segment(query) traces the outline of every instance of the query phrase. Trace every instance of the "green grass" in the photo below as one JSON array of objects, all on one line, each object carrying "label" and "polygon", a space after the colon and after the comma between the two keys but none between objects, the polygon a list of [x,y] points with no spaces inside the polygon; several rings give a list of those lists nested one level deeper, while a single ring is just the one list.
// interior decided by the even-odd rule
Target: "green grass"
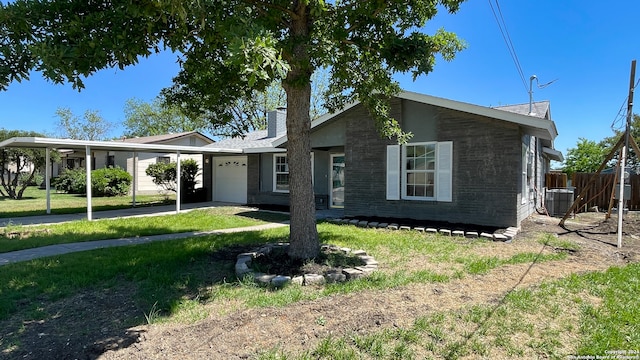
[{"label": "green grass", "polygon": [[465,264],[465,270],[471,274],[486,274],[491,270],[504,265],[511,264],[533,263],[558,260],[562,260],[567,257],[567,253],[559,253],[547,254],[524,252],[526,253],[518,253],[507,259],[500,259],[496,257],[479,257],[475,259],[466,259],[458,260]]},{"label": "green grass", "polygon": [[574,242],[567,240],[561,239],[554,235],[550,234],[545,234],[538,240],[541,244],[552,247],[558,250],[576,251],[580,249],[580,246]]},{"label": "green grass", "polygon": [[[97,250],[39,259],[27,262],[5,265],[0,272],[0,319],[19,311],[30,313],[41,306],[42,302],[54,301],[88,289],[117,287],[121,282],[134,284],[137,289],[138,300],[142,308],[151,309],[155,304],[156,313],[165,316],[172,311],[180,309],[179,303],[185,299],[194,300],[205,287],[216,284],[223,294],[226,287],[244,288],[235,283],[234,260],[212,260],[211,255],[230,245],[252,244],[284,240],[286,236],[285,230],[277,229],[270,232],[256,233],[237,233],[218,236],[211,236],[133,246]],[[200,302],[217,295],[215,290],[201,297]],[[212,274],[210,270],[212,266],[216,270]],[[26,303],[21,299],[33,299]]]},{"label": "green grass", "polygon": [[233,208],[224,207],[211,209],[195,210],[172,215],[109,219],[94,221],[81,220],[52,225],[28,226],[12,225],[0,230],[0,253],[44,246],[48,245],[109,239],[186,232],[203,231],[256,225],[271,221],[279,222],[288,219],[287,215],[266,212],[244,211]]},{"label": "green grass", "polygon": [[[157,307],[164,316],[171,316],[175,314],[172,309],[181,309],[174,302],[183,300],[178,294],[189,294],[188,299],[198,296],[204,303],[210,299],[223,300],[239,300],[248,307],[285,306],[304,300],[311,300],[327,296],[370,290],[395,288],[414,283],[443,283],[452,280],[452,275],[421,269],[407,272],[402,265],[391,265],[387,271],[374,272],[371,276],[341,284],[331,284],[319,291],[290,285],[276,291],[265,291],[250,281],[236,281],[234,274],[234,258],[213,265],[207,262],[212,253],[233,245],[287,241],[287,228],[258,232],[221,235],[110,249],[105,249],[48,258],[3,266],[0,276],[0,318],[21,310],[17,307],[18,299],[43,297],[49,301],[68,296],[87,287],[114,286],[117,278],[129,281],[144,289],[141,301],[149,312],[157,301]],[[431,255],[440,260],[451,257],[447,254],[457,251],[463,252],[474,247],[486,245],[481,242],[472,243],[445,237],[420,235],[416,232],[387,232],[321,223],[318,227],[323,242],[356,249],[365,248],[381,262],[407,257],[407,252],[403,250],[401,244],[413,245],[410,253]],[[180,216],[189,214],[171,215],[172,220]]]},{"label": "green grass", "polygon": [[[237,280],[234,274],[235,254],[230,250],[233,246],[287,241],[288,233],[286,228],[258,232],[226,234],[71,254],[3,266],[0,272],[0,320],[11,317],[18,322],[46,320],[57,315],[46,312],[47,304],[86,292],[123,287],[130,290],[131,297],[143,311],[128,323],[138,324],[171,322],[192,323],[207,317],[212,304],[225,305],[214,308],[227,312],[249,307],[283,307],[324,297],[368,291],[381,291],[418,283],[445,283],[455,278],[486,273],[502,266],[560,260],[570,255],[564,252],[550,254],[521,252],[504,259],[493,256],[479,256],[495,243],[411,232],[392,232],[321,223],[318,227],[322,242],[355,249],[364,249],[382,263],[381,269],[368,277],[345,283],[328,285],[322,288],[289,286],[278,289],[264,289],[247,279]],[[640,323],[637,296],[640,291],[640,265],[635,264],[601,273],[578,275],[532,288],[518,289],[510,292],[501,301],[473,305],[450,311],[431,311],[428,316],[416,317],[412,326],[391,328],[371,333],[326,337],[315,347],[302,354],[288,354],[285,348],[266,349],[259,359],[364,359],[482,358],[511,357],[560,359],[573,354],[602,354],[605,349],[633,349],[640,341],[640,335],[636,324]],[[406,269],[406,263],[416,258],[424,258],[439,265],[442,270]],[[326,319],[317,316],[312,325],[324,326]],[[551,246],[547,238],[539,241]],[[456,272],[448,267],[459,267]]]},{"label": "green grass", "polygon": [[[0,197],[0,218],[9,218],[29,216],[46,215],[46,191],[35,187],[27,187],[21,200],[15,200],[4,197]],[[85,197],[81,195],[73,195],[61,193],[57,193],[53,189],[51,192],[51,214],[63,214],[82,213],[86,212],[86,208],[87,202]],[[101,211],[128,208],[132,206],[132,197],[126,196],[124,197],[96,197],[92,198],[92,207],[93,211]],[[136,206],[149,206],[175,204],[175,195],[171,193],[168,197],[161,195],[136,195]]]},{"label": "green grass", "polygon": [[572,276],[561,280],[542,284],[539,288],[513,290],[497,305],[475,305],[452,311],[436,311],[427,316],[418,317],[410,327],[396,327],[364,335],[353,334],[342,337],[331,337],[323,339],[316,347],[302,354],[292,355],[281,349],[273,349],[261,355],[258,359],[331,359],[335,358],[354,359],[413,359],[504,358],[538,358],[565,359],[571,356],[587,356],[604,358],[613,350],[636,359],[640,337],[640,309],[637,305],[637,296],[640,291],[640,264],[635,263],[621,268],[612,268],[607,271]]}]

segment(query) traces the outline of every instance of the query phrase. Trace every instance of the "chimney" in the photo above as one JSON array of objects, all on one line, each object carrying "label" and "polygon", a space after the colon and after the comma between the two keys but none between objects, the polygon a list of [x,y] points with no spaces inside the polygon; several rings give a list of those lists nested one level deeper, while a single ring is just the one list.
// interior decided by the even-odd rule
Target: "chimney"
[{"label": "chimney", "polygon": [[267,122],[268,138],[278,137],[282,135],[286,134],[286,108],[280,107],[275,110],[271,111],[267,113]]}]

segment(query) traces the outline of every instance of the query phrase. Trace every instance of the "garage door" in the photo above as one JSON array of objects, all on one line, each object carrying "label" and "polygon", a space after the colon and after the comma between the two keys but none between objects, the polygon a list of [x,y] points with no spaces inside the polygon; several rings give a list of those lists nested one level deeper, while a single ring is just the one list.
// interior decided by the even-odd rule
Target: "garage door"
[{"label": "garage door", "polygon": [[214,201],[228,202],[244,204],[247,202],[247,156],[239,157],[225,157],[215,158],[213,164],[214,182],[213,186],[214,190]]}]

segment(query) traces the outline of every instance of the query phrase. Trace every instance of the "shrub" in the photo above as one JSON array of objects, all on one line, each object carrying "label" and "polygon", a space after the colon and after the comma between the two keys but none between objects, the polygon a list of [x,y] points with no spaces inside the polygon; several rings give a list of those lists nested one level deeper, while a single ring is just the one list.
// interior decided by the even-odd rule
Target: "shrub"
[{"label": "shrub", "polygon": [[152,177],[154,183],[165,191],[175,191],[176,173],[176,163],[169,163],[159,162],[161,163],[150,164],[145,171],[148,176]]},{"label": "shrub", "polygon": [[41,172],[37,170],[33,173],[33,177],[30,181],[29,178],[31,177],[31,173],[29,172],[24,172],[20,173],[19,180],[18,180],[20,185],[34,186],[38,186],[44,182],[44,176],[40,173]]},{"label": "shrub", "polygon": [[[162,163],[150,164],[145,171],[147,175],[153,178],[153,182],[164,190],[167,191],[176,191],[176,165],[175,161],[170,163]],[[195,187],[197,183],[196,177],[198,176],[200,170],[197,161],[192,159],[181,160],[181,185],[186,194],[190,194],[195,192]]]},{"label": "shrub", "polygon": [[86,190],[86,173],[84,169],[67,169],[61,174],[56,178],[52,179],[52,186],[58,191],[65,192],[71,194],[85,194]]},{"label": "shrub", "polygon": [[109,168],[103,168],[92,171],[92,196],[101,197],[121,196],[128,195],[133,177],[125,170],[119,167],[111,167]]},{"label": "shrub", "polygon": [[[92,196],[99,197],[123,196],[128,194],[132,181],[132,176],[122,168],[116,167],[114,168],[103,168],[92,171]],[[56,190],[65,192],[71,194],[86,194],[86,169],[67,169],[58,177],[52,180],[52,185]]]},{"label": "shrub", "polygon": [[196,177],[198,176],[200,170],[197,161],[193,159],[187,159],[182,161],[181,162],[181,183],[186,193],[190,194],[195,192],[195,187],[197,183]]}]

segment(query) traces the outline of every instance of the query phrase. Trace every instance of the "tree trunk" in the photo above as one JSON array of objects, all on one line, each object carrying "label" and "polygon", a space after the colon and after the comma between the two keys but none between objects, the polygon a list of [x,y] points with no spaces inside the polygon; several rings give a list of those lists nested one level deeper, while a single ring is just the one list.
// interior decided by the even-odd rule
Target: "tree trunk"
[{"label": "tree trunk", "polygon": [[290,224],[290,241],[289,256],[298,259],[308,259],[316,257],[319,253],[320,247],[315,218],[315,205],[311,166],[310,125],[311,69],[307,47],[308,35],[311,27],[308,16],[308,6],[298,1],[296,7],[296,12],[299,16],[291,22],[290,35],[294,44],[293,49],[289,63],[291,67],[283,84],[287,97],[287,114],[286,121],[288,142],[287,147],[287,153],[289,169]]}]

